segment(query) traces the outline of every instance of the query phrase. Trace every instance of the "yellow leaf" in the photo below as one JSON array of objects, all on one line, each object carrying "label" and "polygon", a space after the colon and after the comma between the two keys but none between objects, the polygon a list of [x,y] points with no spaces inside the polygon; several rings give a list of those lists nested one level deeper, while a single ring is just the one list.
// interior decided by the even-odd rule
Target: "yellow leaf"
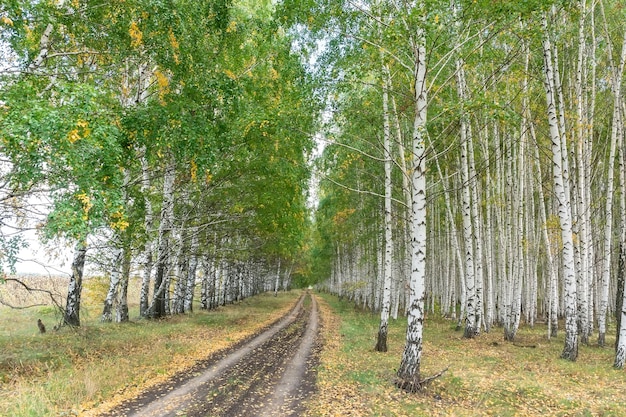
[{"label": "yellow leaf", "polygon": [[197,164],[194,162],[196,161],[192,159],[190,165],[191,165],[191,169],[190,173],[192,182],[196,182],[197,178]]},{"label": "yellow leaf", "polygon": [[137,47],[141,45],[142,43],[143,34],[137,25],[136,22],[132,21],[129,30],[129,34],[131,38],[131,46],[133,47]]},{"label": "yellow leaf", "polygon": [[70,143],[74,143],[80,139],[81,137],[77,129],[74,129],[68,133],[68,140]]},{"label": "yellow leaf", "polygon": [[228,26],[226,30],[227,33],[234,32],[237,30],[237,22],[235,21],[231,21]]}]

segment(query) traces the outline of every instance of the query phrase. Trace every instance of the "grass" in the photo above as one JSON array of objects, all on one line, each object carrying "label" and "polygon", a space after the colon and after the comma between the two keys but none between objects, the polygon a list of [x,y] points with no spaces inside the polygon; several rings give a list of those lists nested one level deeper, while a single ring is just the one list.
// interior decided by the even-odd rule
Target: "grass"
[{"label": "grass", "polygon": [[[411,395],[396,389],[393,384],[404,346],[406,319],[390,322],[387,354],[374,351],[380,317],[358,311],[350,304],[328,295],[322,295],[321,309],[326,347],[322,353],[318,374],[318,392],[310,402],[310,416],[475,416],[480,415],[509,416],[626,416],[625,372],[612,370],[614,349],[580,345],[578,362],[573,363],[559,359],[563,344],[563,335],[547,341],[545,326],[520,328],[515,344],[503,341],[502,329],[496,328],[471,340],[462,339],[462,332],[455,332],[451,321],[432,316],[427,318],[425,325],[421,375],[429,376],[449,366],[448,371],[421,393]],[[607,340],[607,345],[611,347],[614,340]]]},{"label": "grass", "polygon": [[[157,321],[137,320],[122,324],[100,323],[101,303],[106,286],[101,280],[87,280],[85,287],[81,312],[82,328],[74,330],[65,327],[58,331],[52,331],[52,325],[60,319],[56,310],[49,306],[18,310],[0,307],[0,319],[3,323],[0,333],[0,416],[60,416],[96,414],[84,410],[93,409],[103,410],[126,398],[135,396],[141,389],[159,382],[177,371],[190,367],[195,361],[242,339],[284,314],[292,305],[299,293],[279,293],[278,298],[271,294],[256,296],[234,305],[219,308],[211,312],[201,311]],[[49,327],[47,334],[39,334],[35,324],[38,317]],[[129,299],[138,299],[133,292],[138,290],[135,282]],[[131,306],[131,317],[137,317],[137,306]]]},{"label": "grass", "polygon": [[[329,295],[321,295],[320,302],[324,343],[318,370],[318,391],[309,402],[309,416],[626,416],[625,372],[612,370],[613,349],[581,345],[578,362],[573,363],[558,359],[563,345],[563,335],[547,341],[545,326],[521,327],[515,345],[504,341],[500,328],[471,340],[463,339],[461,332],[454,331],[454,323],[434,316],[428,317],[425,324],[422,373],[426,377],[448,367],[448,371],[421,393],[411,395],[396,389],[393,383],[404,345],[406,321],[402,319],[390,322],[387,353],[374,352],[379,319]],[[159,321],[136,320],[125,324],[101,324],[99,318],[105,282],[90,279],[86,284],[82,314],[83,326],[78,330],[51,331],[52,324],[60,320],[57,311],[48,305],[19,311],[0,307],[0,416],[46,416],[95,415],[122,400],[136,395],[141,389],[161,381],[176,371],[189,367],[198,359],[238,341],[285,313],[297,298],[299,292],[261,295],[211,312],[200,311]],[[50,329],[46,335],[37,334],[36,319],[41,318]],[[130,299],[136,299],[137,283],[133,284]],[[131,306],[131,317],[136,317],[136,306]],[[18,295],[1,293],[2,297]]]}]

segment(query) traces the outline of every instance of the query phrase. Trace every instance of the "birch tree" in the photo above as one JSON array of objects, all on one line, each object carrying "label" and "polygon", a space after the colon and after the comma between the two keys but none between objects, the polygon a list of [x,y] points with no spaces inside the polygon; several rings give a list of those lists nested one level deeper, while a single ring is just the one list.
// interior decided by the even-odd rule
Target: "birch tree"
[{"label": "birch tree", "polygon": [[411,227],[411,241],[412,255],[408,313],[408,323],[406,335],[406,343],[399,368],[397,374],[398,378],[397,385],[401,388],[413,392],[421,389],[424,382],[421,377],[420,370],[421,365],[424,312],[426,249],[426,194],[425,149],[427,112],[426,55],[425,3],[419,0],[414,7],[418,17],[416,28],[409,38],[414,66],[413,71],[414,114],[412,144],[412,174],[411,179],[412,199],[410,223]]},{"label": "birch tree", "polygon": [[[598,325],[599,329],[598,342],[600,346],[605,346],[606,322],[606,318],[609,294],[609,290],[611,273],[613,237],[613,198],[615,186],[614,184],[615,162],[618,144],[622,143],[624,139],[622,105],[622,82],[626,60],[626,33],[624,33],[623,43],[619,62],[616,67],[612,62],[612,58],[610,58],[611,80],[611,87],[614,97],[610,145],[607,168],[605,215],[604,238],[604,245],[602,269],[602,277],[600,291],[600,303],[598,311]],[[611,57],[611,43],[608,41],[608,47],[609,57]]]},{"label": "birch tree", "polygon": [[384,266],[382,290],[381,317],[378,334],[378,338],[375,350],[381,352],[387,352],[387,338],[391,299],[392,269],[393,246],[392,235],[392,182],[391,171],[392,165],[390,116],[389,111],[388,82],[389,78],[388,73],[388,69],[383,62],[383,133],[384,141],[383,145],[385,158],[384,167],[385,172],[384,181],[385,196],[384,201]]},{"label": "birch tree", "polygon": [[542,17],[542,24],[544,32],[542,43],[544,58],[544,82],[547,104],[547,114],[550,130],[550,136],[552,144],[552,160],[554,192],[558,203],[558,212],[561,230],[562,246],[562,262],[564,278],[565,324],[566,335],[564,348],[561,357],[572,361],[576,360],[578,353],[578,340],[576,294],[576,282],[574,252],[571,223],[571,214],[570,203],[566,195],[564,176],[563,162],[567,155],[567,151],[562,148],[564,142],[561,136],[555,103],[556,97],[552,55],[552,44],[550,40],[546,13]]}]

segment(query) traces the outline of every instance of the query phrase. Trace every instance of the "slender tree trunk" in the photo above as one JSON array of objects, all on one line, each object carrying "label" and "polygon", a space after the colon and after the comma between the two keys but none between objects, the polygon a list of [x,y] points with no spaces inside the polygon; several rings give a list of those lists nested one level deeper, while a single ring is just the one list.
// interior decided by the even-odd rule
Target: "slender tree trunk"
[{"label": "slender tree trunk", "polygon": [[618,263],[616,309],[615,313],[617,318],[616,339],[615,345],[616,353],[614,365],[615,369],[622,369],[626,361],[626,277],[625,279],[626,267],[626,177],[624,170],[626,163],[626,153],[624,147],[625,145],[622,141],[620,164],[621,205],[621,233],[620,250]]},{"label": "slender tree trunk", "polygon": [[124,247],[123,253],[122,270],[121,277],[116,296],[116,313],[115,322],[120,323],[129,321],[129,312],[127,296],[128,294],[128,286],[130,277],[131,261],[131,251],[130,247]]},{"label": "slender tree trunk", "polygon": [[[468,158],[468,153],[473,151],[469,147],[469,121],[464,110],[461,110],[460,124],[461,148],[462,203],[463,233],[465,248],[465,265],[466,301],[466,320],[464,333],[464,337],[471,338],[475,337],[478,333],[478,320],[476,284],[475,279],[474,236],[472,221],[471,204],[472,204],[470,191],[472,179],[470,177],[470,172]],[[466,91],[465,78],[462,60],[457,60],[456,67],[457,89],[459,97],[463,104],[466,100]]]},{"label": "slender tree trunk", "polygon": [[[542,233],[545,244],[546,252],[547,269],[548,281],[547,285],[548,299],[548,339],[557,336],[558,326],[558,269],[554,261],[553,248],[553,244],[550,237],[545,199],[540,181],[537,186],[539,202],[539,210]],[[535,163],[538,178],[542,178],[542,174],[539,148],[535,146]],[[534,141],[536,142],[536,136],[533,122],[530,125],[530,131]]]},{"label": "slender tree trunk", "polygon": [[184,298],[186,291],[188,267],[189,266],[188,241],[188,230],[183,222],[179,227],[179,239],[172,239],[173,241],[178,240],[178,245],[175,257],[173,257],[172,264],[177,266],[175,274],[176,280],[174,286],[174,291],[172,297],[172,308],[173,314],[180,314],[184,313]]},{"label": "slender tree trunk", "polygon": [[111,322],[113,318],[112,313],[115,296],[117,293],[121,277],[122,258],[123,250],[120,248],[115,248],[112,264],[112,269],[110,275],[110,282],[109,289],[105,298],[102,316],[101,317],[101,322]]},{"label": "slender tree trunk", "polygon": [[604,241],[604,247],[600,303],[598,311],[598,324],[599,330],[598,343],[601,347],[605,345],[606,323],[606,319],[609,295],[609,291],[611,270],[611,262],[613,231],[613,204],[615,161],[618,143],[622,143],[623,139],[622,99],[621,94],[622,79],[626,60],[626,34],[625,32],[619,65],[616,69],[614,65],[611,65],[612,71],[612,87],[614,99],[613,112],[609,158],[607,165],[606,197],[605,214]]},{"label": "slender tree trunk", "polygon": [[274,292],[274,296],[276,297],[278,293],[280,287],[280,283],[281,263],[281,259],[282,258],[278,257],[278,263],[275,277]]},{"label": "slender tree trunk", "polygon": [[153,261],[153,249],[154,245],[153,236],[154,215],[150,195],[150,171],[145,146],[141,152],[142,182],[141,189],[144,200],[145,212],[144,223],[146,239],[144,243],[142,265],[143,269],[142,278],[142,283],[140,293],[140,316],[145,317],[148,315],[149,301],[149,292],[152,273]]},{"label": "slender tree trunk", "polygon": [[184,312],[191,312],[193,309],[193,301],[196,282],[196,274],[198,263],[198,253],[199,241],[197,228],[192,231],[192,239],[190,251],[189,266],[188,266],[186,290],[184,297]]},{"label": "slender tree trunk", "polygon": [[[620,324],[618,328],[619,332],[617,337],[615,361],[614,362],[614,368],[618,369],[622,369],[626,361],[626,290],[625,286],[626,280],[623,279],[624,274],[623,270],[624,266],[624,259],[620,259],[620,266],[622,270],[621,275],[622,275],[621,290],[621,309],[618,310],[620,318],[619,322]],[[626,242],[622,241],[622,247]]]},{"label": "slender tree trunk", "polygon": [[[623,300],[624,294],[624,287],[626,279],[626,189],[626,153],[624,148],[626,143],[622,142],[620,147],[619,166],[620,192],[621,190],[620,205],[620,229],[621,233],[617,275],[617,289],[615,315],[616,317],[616,334],[615,349],[617,350],[620,343],[624,343],[621,336],[622,324],[622,312],[625,304]],[[622,109],[626,114],[626,104]]]},{"label": "slender tree trunk", "polygon": [[[587,58],[585,52],[586,48],[585,31],[585,22],[587,18],[586,7],[586,0],[580,0],[580,8],[578,58],[575,84],[577,121],[576,126],[577,139],[576,144],[576,156],[578,172],[577,217],[576,223],[578,228],[578,245],[580,257],[579,278],[579,287],[583,287],[579,297],[586,297],[585,305],[587,309],[581,308],[579,312],[581,325],[581,342],[588,343],[588,338],[591,332],[592,314],[591,295],[591,284],[593,275],[590,266],[594,262],[591,256],[592,250],[592,240],[590,231],[591,225],[590,208],[590,180],[588,176],[591,154],[586,152],[585,146],[589,141],[587,135],[592,133],[586,128],[591,122],[585,108],[586,100],[583,85],[586,79]],[[593,19],[590,23],[593,27]]]},{"label": "slender tree trunk", "polygon": [[80,308],[82,289],[82,285],[84,268],[87,246],[85,241],[80,241],[75,245],[74,252],[74,256],[71,268],[72,273],[70,279],[68,287],[68,293],[63,322],[65,325],[76,326],[80,326]]},{"label": "slender tree trunk", "polygon": [[384,181],[385,194],[384,209],[384,253],[383,260],[384,264],[383,273],[384,278],[382,287],[381,316],[376,346],[375,350],[381,352],[387,352],[387,338],[391,299],[392,269],[393,246],[392,235],[392,193],[391,162],[392,158],[391,149],[391,137],[388,98],[389,92],[388,77],[388,68],[383,64],[383,104],[384,156],[385,160],[384,165],[385,176]]},{"label": "slender tree trunk", "polygon": [[415,114],[413,128],[412,188],[411,223],[412,267],[410,286],[406,343],[399,368],[397,373],[399,386],[403,389],[410,391],[416,391],[422,388],[420,373],[424,316],[425,277],[426,255],[426,181],[425,148],[427,107],[426,64],[426,54],[425,23],[426,14],[424,1],[419,1],[417,5],[417,12],[421,17],[420,25],[416,28],[415,37],[411,40],[414,60],[414,96]]},{"label": "slender tree trunk", "polygon": [[544,55],[545,85],[547,104],[547,112],[550,130],[550,135],[552,143],[554,190],[558,203],[558,208],[563,248],[562,250],[564,281],[565,325],[566,336],[564,348],[561,357],[572,361],[576,360],[578,352],[578,340],[576,294],[576,281],[574,259],[574,252],[571,221],[571,211],[569,201],[566,197],[566,190],[564,182],[563,161],[567,156],[566,150],[562,149],[562,142],[555,108],[554,75],[552,67],[552,47],[548,35],[547,17],[543,15],[542,20],[545,35],[542,42]]},{"label": "slender tree trunk", "polygon": [[159,243],[154,288],[154,292],[151,305],[148,310],[150,318],[159,318],[163,317],[167,314],[166,297],[169,287],[170,254],[171,250],[171,236],[173,225],[174,203],[175,160],[173,156],[170,156],[165,172],[163,190],[163,201],[161,211],[161,220],[159,228]]},{"label": "slender tree trunk", "polygon": [[[411,189],[409,183],[409,172],[407,168],[407,156],[405,150],[404,141],[400,124],[395,97],[391,94],[391,101],[394,118],[395,135],[398,148],[400,167],[401,168],[402,188],[404,199],[406,206],[403,211],[404,217],[402,238],[403,236],[402,246],[404,249],[402,252],[402,273],[396,278],[396,290],[394,296],[396,300],[394,309],[392,315],[394,319],[397,319],[401,296],[405,296],[405,289],[411,269],[410,219],[411,203]],[[392,85],[390,80],[387,85]]]}]

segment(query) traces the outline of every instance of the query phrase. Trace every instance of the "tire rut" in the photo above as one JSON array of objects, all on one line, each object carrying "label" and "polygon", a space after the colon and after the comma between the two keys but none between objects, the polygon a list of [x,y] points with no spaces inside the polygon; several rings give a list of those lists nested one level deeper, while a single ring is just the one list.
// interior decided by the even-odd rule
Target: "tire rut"
[{"label": "tire rut", "polygon": [[[150,417],[157,416],[182,416],[189,417],[220,416],[281,416],[298,415],[302,409],[302,402],[315,388],[315,373],[313,367],[317,357],[314,347],[317,339],[318,327],[317,303],[312,293],[301,297],[292,311],[275,324],[251,339],[222,354],[218,359],[208,360],[181,376],[175,377],[168,383],[112,410],[104,416]],[[304,297],[310,297],[311,302],[304,308]]]}]

